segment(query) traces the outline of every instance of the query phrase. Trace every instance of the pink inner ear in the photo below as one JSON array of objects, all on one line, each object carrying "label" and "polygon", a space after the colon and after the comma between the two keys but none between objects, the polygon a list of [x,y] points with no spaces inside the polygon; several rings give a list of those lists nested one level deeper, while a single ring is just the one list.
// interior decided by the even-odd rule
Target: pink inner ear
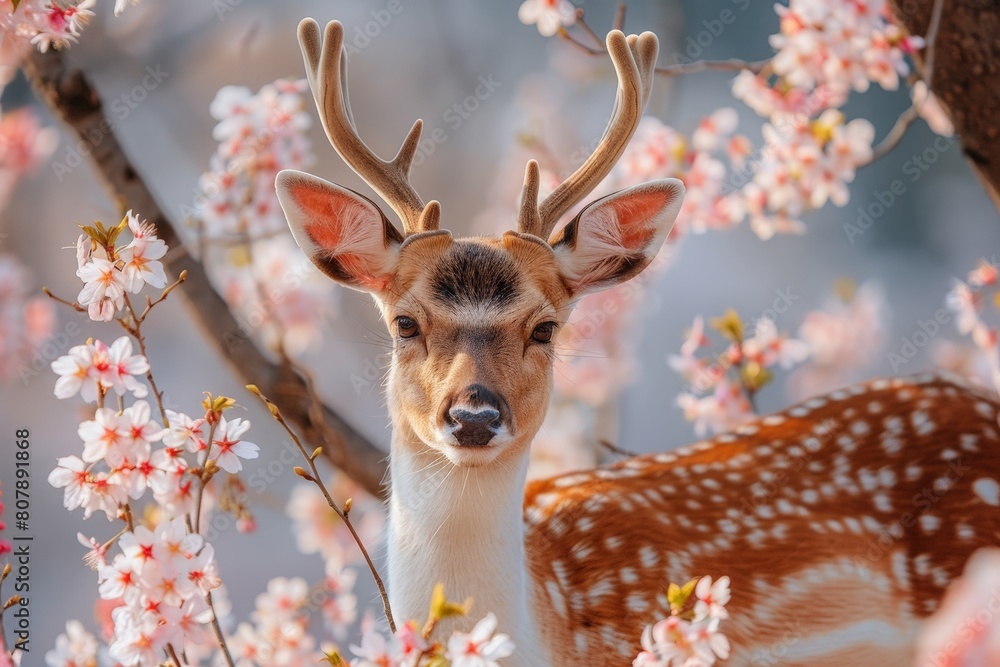
[{"label": "pink inner ear", "polygon": [[635,194],[611,202],[621,230],[621,244],[627,250],[639,251],[644,249],[651,243],[657,232],[656,217],[662,210],[665,205],[664,193],[654,191],[649,193]]},{"label": "pink inner ear", "polygon": [[342,193],[328,189],[321,190],[306,183],[295,183],[290,189],[292,197],[307,219],[304,228],[311,240],[321,248],[330,249],[336,248],[341,241],[342,231],[340,222],[347,207],[353,207],[358,205],[357,201]]}]

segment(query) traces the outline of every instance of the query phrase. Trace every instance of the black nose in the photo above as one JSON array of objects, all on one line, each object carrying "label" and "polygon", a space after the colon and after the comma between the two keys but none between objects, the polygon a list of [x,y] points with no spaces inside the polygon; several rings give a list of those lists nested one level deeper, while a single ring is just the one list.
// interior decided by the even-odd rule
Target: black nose
[{"label": "black nose", "polygon": [[469,386],[454,399],[447,413],[449,422],[460,427],[454,434],[460,445],[467,446],[485,446],[494,436],[501,420],[500,403],[497,397],[482,385],[476,384]]}]

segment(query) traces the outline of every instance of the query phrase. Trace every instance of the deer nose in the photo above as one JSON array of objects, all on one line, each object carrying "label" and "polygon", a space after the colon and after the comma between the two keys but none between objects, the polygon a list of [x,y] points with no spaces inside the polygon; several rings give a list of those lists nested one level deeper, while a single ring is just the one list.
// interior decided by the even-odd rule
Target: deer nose
[{"label": "deer nose", "polygon": [[449,422],[459,428],[453,433],[461,446],[484,446],[495,436],[501,421],[500,403],[495,395],[482,385],[475,384],[466,388],[454,400],[447,413]]}]

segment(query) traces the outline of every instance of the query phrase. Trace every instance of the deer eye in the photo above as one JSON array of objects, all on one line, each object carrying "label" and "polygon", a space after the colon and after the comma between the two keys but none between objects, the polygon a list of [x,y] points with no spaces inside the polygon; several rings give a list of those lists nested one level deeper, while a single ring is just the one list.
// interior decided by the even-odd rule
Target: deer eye
[{"label": "deer eye", "polygon": [[532,340],[539,343],[550,343],[552,339],[556,324],[555,322],[545,322],[535,327],[532,333]]},{"label": "deer eye", "polygon": [[396,326],[399,337],[405,339],[413,338],[419,335],[419,329],[415,320],[409,317],[401,316],[395,319]]}]

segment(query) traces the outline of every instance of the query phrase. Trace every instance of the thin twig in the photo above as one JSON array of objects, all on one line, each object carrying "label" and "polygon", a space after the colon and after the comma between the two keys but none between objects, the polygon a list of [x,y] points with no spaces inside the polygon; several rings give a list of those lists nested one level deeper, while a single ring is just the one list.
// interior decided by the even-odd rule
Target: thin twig
[{"label": "thin twig", "polygon": [[172,644],[168,643],[167,646],[167,651],[166,651],[168,655],[177,667],[181,667],[182,664],[178,657],[174,648]]},{"label": "thin twig", "polygon": [[235,667],[235,663],[232,657],[218,618],[218,615],[215,610],[214,603],[211,592],[207,592],[205,598],[206,602],[213,612],[213,617],[211,624],[215,635],[228,667]]},{"label": "thin twig", "polygon": [[639,454],[615,445],[609,441],[604,439],[599,439],[598,444],[617,456],[628,458],[634,458],[640,455]]},{"label": "thin twig", "polygon": [[57,296],[46,287],[42,287],[42,292],[51,299],[57,302],[72,308],[78,312],[85,313],[89,311],[76,302],[70,302]]},{"label": "thin twig", "polygon": [[[4,581],[9,575],[12,570],[12,566],[8,563],[4,567],[0,576],[0,651],[8,652],[5,636],[5,632],[3,622],[3,616],[5,611],[4,607],[6,602],[2,597],[2,586]],[[8,654],[13,655],[13,650],[10,650]]]},{"label": "thin twig", "polygon": [[[739,59],[705,60],[659,66],[654,69],[656,74],[664,76],[675,76],[699,73],[706,71],[740,71],[747,70],[757,74],[761,73],[771,62],[771,58],[754,61],[747,61]],[[580,10],[577,22],[582,30],[596,39],[602,46],[598,48],[593,47],[580,41],[565,28],[561,27],[556,34],[582,52],[592,56],[602,56],[607,55],[606,49],[595,33],[582,18],[582,10]]]},{"label": "thin twig", "polygon": [[205,488],[210,478],[206,479],[207,467],[217,424],[217,422],[211,422],[205,449],[199,456],[199,466],[201,470],[199,477],[199,486],[197,491],[193,521],[193,532],[200,533],[200,523],[203,497]]},{"label": "thin twig", "polygon": [[[136,341],[139,347],[141,353],[148,361],[149,357],[146,347],[145,338],[141,330],[142,320],[137,318],[136,312],[132,305],[127,293],[123,296],[128,313],[131,315],[132,323],[128,324],[123,318],[118,320],[121,325]],[[146,373],[146,377],[156,401],[160,414],[164,428],[169,427],[169,420],[162,399],[162,393],[157,386],[152,373],[151,365],[149,369]],[[183,281],[183,278],[179,278],[177,284]]]},{"label": "thin twig", "polygon": [[312,454],[308,453],[296,434],[284,419],[279,408],[254,385],[247,385],[247,389],[262,401],[275,419],[284,429],[306,460],[310,469],[310,474],[298,467],[295,472],[305,479],[312,482],[320,489],[328,504],[345,524],[359,548],[374,579],[383,603],[385,616],[392,633],[396,633],[396,628],[385,586],[363,542],[349,517],[349,508],[342,509],[333,498],[323,481],[315,463],[315,458],[322,452],[319,446]]},{"label": "thin twig", "polygon": [[[859,166],[870,164],[886,156],[899,145],[909,128],[919,117],[919,105],[915,99],[900,115],[884,139],[876,145],[869,160]],[[943,0],[935,0],[930,21],[925,39],[925,57],[923,71],[921,78],[926,88],[926,93],[921,105],[932,95],[931,88],[933,76],[935,45],[943,11]]]},{"label": "thin twig", "polygon": [[138,317],[136,321],[140,324],[144,321],[152,309],[154,307],[165,300],[171,291],[172,291],[185,281],[187,276],[187,271],[182,271],[177,280],[166,286],[159,297],[155,300],[151,300],[147,296],[147,303],[146,307]]}]

